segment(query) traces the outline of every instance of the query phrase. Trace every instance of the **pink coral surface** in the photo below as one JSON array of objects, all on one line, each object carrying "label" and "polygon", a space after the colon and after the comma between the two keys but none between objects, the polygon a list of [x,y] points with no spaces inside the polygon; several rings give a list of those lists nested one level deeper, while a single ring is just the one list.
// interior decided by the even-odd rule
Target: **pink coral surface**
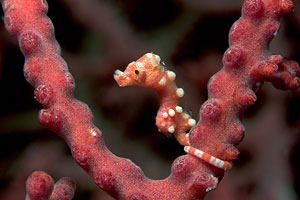
[{"label": "pink coral surface", "polygon": [[[145,177],[141,169],[129,160],[115,156],[106,147],[104,143],[102,133],[93,123],[93,116],[87,105],[73,98],[74,82],[73,77],[68,71],[67,65],[60,55],[60,48],[54,37],[53,25],[46,15],[48,8],[46,1],[23,0],[5,0],[1,2],[5,13],[5,26],[10,33],[18,38],[21,49],[26,58],[24,71],[26,79],[36,88],[35,93],[36,100],[42,104],[44,109],[40,111],[39,117],[40,123],[62,136],[68,144],[77,163],[91,175],[98,187],[106,191],[118,199],[203,199],[207,192],[215,188],[224,175],[223,170],[214,167],[205,162],[190,155],[181,156],[174,161],[170,176],[163,180],[151,180]],[[191,130],[189,139],[191,146],[197,148],[225,161],[233,161],[237,158],[238,150],[233,146],[240,143],[244,135],[244,128],[240,121],[244,111],[256,101],[256,93],[264,81],[272,82],[275,87],[282,89],[289,89],[293,90],[299,87],[299,67],[297,63],[277,55],[272,55],[268,50],[269,43],[279,30],[279,19],[283,14],[291,12],[294,4],[289,0],[282,1],[276,0],[246,0],[243,5],[242,16],[231,28],[229,36],[229,47],[223,58],[224,68],[211,78],[208,86],[209,98],[202,106],[200,110],[200,119],[197,125]]]}]

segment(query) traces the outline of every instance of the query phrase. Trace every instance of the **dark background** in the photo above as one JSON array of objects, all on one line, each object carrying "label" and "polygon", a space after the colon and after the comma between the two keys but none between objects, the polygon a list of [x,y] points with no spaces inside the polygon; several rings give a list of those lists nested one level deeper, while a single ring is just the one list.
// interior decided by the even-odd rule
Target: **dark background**
[{"label": "dark background", "polygon": [[[158,95],[150,89],[133,87],[119,88],[113,78],[113,72],[117,69],[124,70],[127,64],[148,52],[153,52],[161,56],[167,68],[176,72],[178,86],[186,89],[182,105],[194,118],[198,119],[198,110],[207,97],[206,85],[209,78],[222,67],[222,55],[228,46],[228,33],[231,26],[240,16],[242,0],[104,0],[49,0],[49,16],[54,24],[56,37],[62,48],[62,55],[66,60],[76,81],[76,97],[89,105],[95,116],[95,124],[103,131],[106,144],[110,150],[119,156],[130,158],[142,168],[147,176],[154,179],[165,179],[170,172],[171,164],[176,157],[183,154],[182,147],[172,138],[168,138],[158,132],[155,126],[155,118],[159,103]],[[18,47],[17,40],[5,31],[3,23],[3,13],[1,9],[0,37],[0,199],[7,200],[25,199],[25,180],[35,170],[42,170],[50,174],[57,181],[60,177],[69,176],[77,181],[75,200],[100,200],[112,199],[94,185],[91,179],[75,162],[70,154],[69,148],[59,136],[39,125],[37,112],[42,108],[33,98],[34,89],[25,79],[23,75],[24,58]],[[300,199],[300,163],[298,159],[300,155],[300,139],[299,135],[300,121],[300,91],[286,92],[275,90],[269,83],[265,83],[258,95],[257,103],[245,113],[244,124],[246,128],[246,135],[243,142],[238,147],[241,152],[233,170],[229,171],[217,189],[207,195],[207,200],[261,200],[289,200]],[[283,17],[279,34],[271,45],[271,51],[275,54],[279,54],[300,62],[300,0],[295,1],[295,13]]]}]

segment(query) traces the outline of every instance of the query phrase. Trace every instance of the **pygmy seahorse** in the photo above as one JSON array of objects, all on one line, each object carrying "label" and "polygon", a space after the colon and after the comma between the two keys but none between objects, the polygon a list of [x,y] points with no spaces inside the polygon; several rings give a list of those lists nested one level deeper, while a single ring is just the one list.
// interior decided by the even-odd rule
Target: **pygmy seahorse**
[{"label": "pygmy seahorse", "polygon": [[185,91],[181,88],[177,88],[175,81],[176,74],[174,72],[167,70],[162,66],[160,57],[152,53],[147,53],[136,61],[130,63],[124,72],[117,70],[115,71],[114,78],[120,87],[133,86],[140,86],[153,89],[157,91],[160,97],[160,107],[157,114],[156,119],[156,125],[160,131],[167,135],[174,134],[177,141],[181,144],[185,146],[189,146],[189,141],[188,137],[187,130],[191,129],[196,123],[195,119],[192,119],[189,114],[183,111],[183,108],[179,104],[179,98],[183,97]]}]

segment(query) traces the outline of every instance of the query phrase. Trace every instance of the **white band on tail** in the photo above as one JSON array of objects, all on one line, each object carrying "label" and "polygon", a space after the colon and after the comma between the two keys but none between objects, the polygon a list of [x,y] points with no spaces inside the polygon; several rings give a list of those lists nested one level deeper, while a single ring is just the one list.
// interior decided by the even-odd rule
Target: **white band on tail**
[{"label": "white band on tail", "polygon": [[189,146],[185,146],[184,149],[185,152],[190,154],[203,160],[216,167],[220,168],[224,170],[227,170],[232,168],[232,163],[228,162],[229,161],[224,161],[211,155],[193,147]]}]

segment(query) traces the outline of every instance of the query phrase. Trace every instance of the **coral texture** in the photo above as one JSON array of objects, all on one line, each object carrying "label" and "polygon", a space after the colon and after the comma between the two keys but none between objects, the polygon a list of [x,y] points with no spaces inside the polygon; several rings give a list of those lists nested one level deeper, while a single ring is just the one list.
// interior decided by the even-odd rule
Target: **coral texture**
[{"label": "coral texture", "polygon": [[293,6],[292,1],[254,0],[246,0],[243,6],[241,18],[232,25],[229,35],[229,47],[224,54],[223,60],[224,68],[211,78],[208,85],[209,99],[201,106],[200,113],[201,118],[196,126],[190,132],[190,142],[192,146],[223,160],[230,161],[234,161],[238,155],[238,150],[233,146],[240,143],[244,135],[244,128],[240,121],[244,111],[256,102],[256,93],[262,85],[264,81],[272,82],[276,88],[294,90],[298,88],[300,83],[298,77],[300,73],[298,63],[286,59],[278,55],[273,55],[269,52],[268,47],[271,40],[276,35],[279,30],[279,18],[285,13],[292,12]]},{"label": "coral texture", "polygon": [[[203,199],[207,192],[215,188],[225,172],[191,155],[181,156],[174,161],[171,175],[165,180],[148,180],[139,168],[127,159],[120,158],[112,154],[106,147],[103,140],[102,133],[93,123],[93,116],[88,107],[73,97],[74,81],[67,69],[67,65],[60,55],[60,48],[54,37],[52,23],[46,16],[48,8],[46,1],[42,0],[3,0],[2,3],[5,14],[5,25],[7,30],[18,38],[20,47],[26,58],[24,71],[26,79],[35,87],[35,98],[44,106],[39,115],[39,119],[42,124],[62,136],[69,145],[77,163],[91,175],[98,186],[118,199],[138,199],[142,200],[151,199]],[[269,43],[276,34],[279,28],[279,18],[284,14],[292,11],[293,5],[290,0],[246,0],[243,5],[242,16],[231,28],[229,41],[230,47],[225,53],[223,58],[224,66],[222,70],[210,79],[209,86],[209,100],[204,103],[200,110],[201,118],[198,123],[190,132],[189,141],[191,146],[196,148],[225,161],[235,161],[239,151],[233,146],[241,142],[244,134],[244,129],[240,121],[244,110],[253,104],[256,99],[255,93],[261,86],[264,81],[271,81],[275,87],[282,89],[296,89],[299,85],[299,67],[297,63],[276,55],[272,55],[268,50]],[[48,196],[51,190],[47,186],[43,186]]]},{"label": "coral texture", "polygon": [[75,190],[75,183],[72,179],[68,178],[62,178],[54,184],[53,180],[49,175],[45,173],[40,171],[35,171],[37,172],[32,173],[27,180],[26,185],[27,191],[26,200],[49,200],[47,199],[54,200],[70,200],[73,198]]}]

